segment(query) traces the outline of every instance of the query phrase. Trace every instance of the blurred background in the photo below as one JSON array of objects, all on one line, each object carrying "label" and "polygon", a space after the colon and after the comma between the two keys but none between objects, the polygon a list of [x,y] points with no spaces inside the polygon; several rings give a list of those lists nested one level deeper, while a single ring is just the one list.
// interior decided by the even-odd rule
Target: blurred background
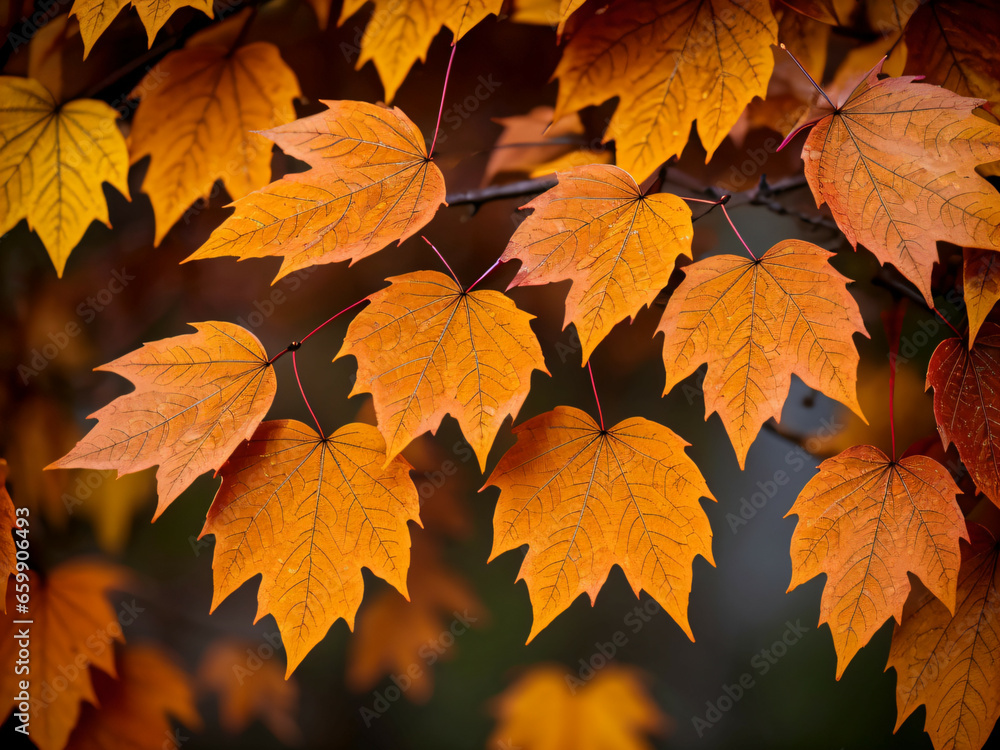
[{"label": "blurred background", "polygon": [[[495,732],[499,696],[537,665],[556,664],[583,682],[613,643],[615,663],[636,668],[665,721],[650,741],[663,748],[930,748],[921,710],[895,733],[894,673],[883,673],[892,626],[887,624],[837,681],[830,630],[817,627],[822,577],[786,594],[791,572],[788,547],[795,520],[784,516],[822,458],[862,441],[887,449],[887,345],[878,313],[891,308],[905,283],[864,252],[854,253],[802,188],[780,194],[784,215],[761,205],[737,205],[731,215],[751,247],[762,252],[781,239],[802,238],[839,253],[833,264],[851,279],[872,339],[855,338],[862,353],[861,399],[870,427],[795,380],[780,423],[761,431],[741,472],[718,416],[705,420],[699,373],[662,398],[664,376],[656,327],[663,308],[659,304],[617,327],[591,359],[608,424],[637,414],[662,423],[682,435],[718,502],[702,501],[713,526],[715,567],[696,559],[690,611],[694,642],[645,595],[637,600],[617,567],[593,607],[582,597],[526,646],[532,616],[526,586],[515,582],[523,553],[509,552],[488,565],[497,489],[478,491],[484,481],[453,420],[410,446],[426,529],[415,530],[410,604],[370,574],[354,634],[341,619],[285,684],[284,659],[271,616],[255,624],[257,578],[223,602],[211,617],[213,538],[197,539],[218,481],[204,475],[153,524],[153,470],[115,481],[102,471],[41,472],[88,430],[87,415],[131,388],[122,378],[91,370],[151,340],[187,333],[189,321],[231,320],[253,331],[272,355],[339,310],[384,286],[384,278],[420,269],[445,270],[419,237],[356,263],[313,267],[270,285],[279,262],[223,259],[180,264],[228,214],[224,189],[196,205],[154,249],[152,211],[141,187],[145,161],[130,171],[131,202],[107,188],[113,229],[93,224],[58,281],[42,245],[23,222],[0,240],[1,453],[10,463],[9,487],[16,504],[32,507],[45,523],[33,529],[33,560],[42,571],[87,554],[117,562],[137,572],[138,589],[115,600],[138,603],[141,613],[123,630],[129,643],[153,642],[167,649],[196,683],[202,730],[180,729],[183,747],[514,748]],[[548,80],[559,58],[553,28],[488,18],[458,46],[436,153],[451,195],[479,188],[501,126],[494,121],[555,103],[556,84]],[[274,41],[301,81],[300,116],[320,111],[319,99],[381,100],[382,87],[371,64],[355,72],[356,46],[369,11],[320,32],[309,4],[280,0],[266,5],[246,38]],[[561,330],[566,284],[511,290],[516,305],[532,313],[551,378],[537,373],[517,423],[564,403],[597,414],[573,329]],[[776,131],[747,121],[738,143],[728,139],[707,167],[696,136],[675,168],[697,182],[737,191],[801,174],[800,140],[776,154]],[[501,255],[527,196],[443,209],[424,231],[467,285]],[[357,366],[352,358],[331,361],[341,344],[350,313],[313,337],[298,355],[305,389],[326,431],[372,414],[365,397],[348,398]],[[903,332],[904,357],[897,385],[897,433],[903,447],[935,436],[930,397],[922,390],[926,363],[945,330],[930,313],[911,305]],[[450,48],[442,33],[407,78],[394,103],[431,137]],[[113,24],[86,64],[99,70],[111,48],[119,59],[147,54],[134,14]],[[694,257],[743,252],[719,211],[696,221]],[[280,390],[268,418],[309,419],[286,358],[277,365]],[[599,137],[614,105],[583,113],[581,142],[599,149]],[[114,82],[109,98],[130,91],[145,70],[142,66]],[[517,269],[508,263],[482,284],[503,291]],[[858,41],[835,38],[828,76]],[[513,442],[507,423],[492,451],[489,469]],[[958,255],[945,249],[939,273],[955,276]],[[304,168],[276,152],[275,175]],[[185,8],[167,26],[208,21]],[[7,58],[7,74],[23,74],[23,50]],[[407,690],[397,689],[407,672],[418,675]],[[962,314],[943,300],[942,313]]]}]

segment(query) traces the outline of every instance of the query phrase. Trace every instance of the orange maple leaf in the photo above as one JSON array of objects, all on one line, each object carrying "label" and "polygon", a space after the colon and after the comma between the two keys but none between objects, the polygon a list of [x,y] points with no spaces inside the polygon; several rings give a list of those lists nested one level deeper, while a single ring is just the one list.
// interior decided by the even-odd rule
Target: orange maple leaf
[{"label": "orange maple leaf", "polygon": [[94,672],[94,686],[98,701],[93,705],[85,706],[69,740],[66,750],[107,750],[111,748],[128,748],[132,750],[160,750],[164,747],[175,747],[175,733],[170,718],[176,719],[189,729],[198,730],[203,726],[195,704],[194,690],[190,676],[175,665],[174,661],[160,648],[150,645],[126,646],[117,660],[117,677]]},{"label": "orange maple leaf", "polygon": [[950,338],[941,342],[935,350],[928,366],[926,386],[934,388],[934,412],[944,447],[954,443],[978,490],[1000,507],[1000,325],[988,323],[981,328],[976,345],[970,349],[959,338]]},{"label": "orange maple leaf", "polygon": [[275,617],[287,652],[287,677],[337,620],[343,617],[351,629],[363,595],[363,565],[407,595],[406,578],[410,556],[409,520],[419,524],[419,498],[408,473],[409,465],[402,459],[385,462],[385,443],[376,428],[361,424],[346,425],[325,438],[294,419],[263,422],[251,439],[239,447],[219,472],[224,480],[211,506],[201,536],[215,534],[213,611],[227,596],[252,577],[262,575],[259,591],[257,620],[269,613]]},{"label": "orange maple leaf", "polygon": [[981,750],[1000,716],[1000,675],[996,667],[996,658],[1000,650],[1000,636],[998,564],[998,544],[991,534],[977,524],[969,524],[972,543],[963,550],[954,615],[935,597],[926,595],[906,611],[902,622],[894,630],[887,666],[896,670],[897,731],[906,719],[923,703],[926,707],[925,729],[937,749]]},{"label": "orange maple leaf", "polygon": [[802,150],[805,174],[818,206],[826,203],[840,228],[855,249],[860,242],[884,264],[891,263],[918,288],[932,307],[931,273],[938,256],[936,242],[942,240],[970,247],[1000,250],[1000,193],[974,170],[978,165],[1000,159],[1000,127],[972,114],[985,100],[962,97],[940,87],[915,82],[913,76],[879,80],[880,62],[835,111],[828,106],[815,106],[785,140],[812,124],[812,129]]},{"label": "orange maple leaf", "polygon": [[[418,60],[423,61],[432,41],[444,25],[453,32],[453,45],[488,15],[500,13],[503,0],[374,0],[374,11],[361,39],[360,54],[355,69],[359,69],[369,60],[373,61],[385,89],[385,102],[391,102],[413,64]],[[340,22],[363,6],[363,1],[345,4]]]},{"label": "orange maple leaf", "polygon": [[440,659],[451,659],[457,651],[456,641],[471,627],[480,625],[487,616],[485,608],[466,580],[452,571],[441,561],[439,551],[426,532],[413,533],[409,579],[410,601],[406,600],[392,589],[382,591],[373,601],[366,603],[359,613],[356,634],[349,645],[346,681],[352,691],[360,693],[370,690],[388,673],[409,680],[402,689],[408,700],[422,704],[431,698],[434,682],[431,666]]},{"label": "orange maple leaf", "polygon": [[868,336],[857,304],[846,288],[847,280],[827,262],[833,254],[805,241],[787,240],[778,243],[757,260],[730,255],[717,255],[685,267],[685,278],[669,300],[657,330],[664,333],[665,394],[705,362],[709,364],[704,383],[706,418],[714,411],[721,416],[743,469],[746,455],[762,424],[769,418],[780,419],[781,408],[789,390],[792,374],[798,375],[806,384],[838,400],[863,418],[856,394],[858,354],[852,340],[854,333]]},{"label": "orange maple leaf", "polygon": [[560,79],[556,117],[619,97],[619,105],[609,124],[605,140],[615,139],[618,164],[641,181],[672,156],[680,155],[686,144],[694,120],[709,160],[754,95],[763,97],[775,63],[769,46],[777,41],[777,24],[767,0],[707,0],[693,4],[684,0],[660,0],[638,3],[621,0],[583,23],[566,46],[554,76]]},{"label": "orange maple leaf", "polygon": [[236,213],[215,230],[204,245],[186,260],[231,256],[241,259],[280,256],[283,263],[275,281],[296,270],[321,263],[355,261],[377,252],[393,241],[402,242],[429,222],[445,199],[444,177],[436,165],[429,160],[421,131],[398,109],[351,101],[324,101],[329,110],[265,132],[286,153],[309,163],[312,170],[291,174],[235,202]]},{"label": "orange maple leaf", "polygon": [[[19,653],[18,630],[26,628],[10,616],[0,621],[0,707],[0,716],[6,718],[23,699],[18,699],[21,681],[28,681],[30,725],[28,734],[39,750],[63,750],[80,714],[81,701],[97,703],[90,666],[115,676],[113,641],[125,642],[118,616],[106,597],[107,591],[122,588],[128,581],[128,571],[104,564],[88,562],[70,562],[51,571],[43,581],[34,572],[28,573],[31,596],[28,612],[18,615],[17,619],[30,619],[30,672],[17,675],[15,668]],[[7,613],[15,612],[15,589],[11,586],[7,592]]]},{"label": "orange maple leaf", "polygon": [[495,700],[493,711],[499,721],[487,746],[501,750],[536,749],[559,750],[649,750],[645,735],[666,733],[672,724],[652,699],[647,689],[648,675],[638,670],[613,664],[606,667],[582,685],[560,665],[534,666]]},{"label": "orange maple leaf", "polygon": [[235,49],[201,41],[195,36],[184,49],[169,54],[137,85],[132,97],[142,99],[133,117],[129,140],[131,163],[151,157],[142,187],[152,202],[155,219],[154,246],[158,244],[194,201],[208,196],[218,178],[235,200],[269,183],[273,142],[255,132],[295,120],[294,99],[301,95],[296,77],[282,59],[276,45],[258,41]]},{"label": "orange maple leaf", "polygon": [[965,248],[963,252],[963,288],[969,326],[969,336],[970,346],[974,345],[978,332],[996,303],[1000,298],[1000,253],[994,251]]},{"label": "orange maple leaf", "polygon": [[711,549],[712,531],[698,498],[714,499],[695,463],[683,452],[687,443],[666,427],[636,416],[604,431],[587,413],[562,405],[513,429],[518,441],[501,459],[485,484],[502,490],[494,517],[494,541],[490,561],[504,552],[529,544],[518,578],[527,582],[534,613],[529,642],[580,595],[587,592],[593,604],[613,565],[620,565],[637,596],[643,588],[659,603],[694,641],[687,614],[694,558],[699,554],[714,565]]},{"label": "orange maple leaf", "polygon": [[537,338],[528,323],[534,317],[518,309],[510,299],[498,291],[484,290],[466,292],[450,277],[430,270],[389,278],[390,286],[367,297],[370,303],[349,325],[343,346],[334,359],[350,354],[358,360],[358,378],[351,395],[366,392],[372,393],[380,430],[386,439],[388,459],[397,455],[417,436],[429,430],[435,432],[448,412],[456,419],[484,469],[490,448],[505,418],[518,412],[529,391],[532,369],[548,374]]},{"label": "orange maple leaf", "polygon": [[878,448],[860,444],[824,461],[786,514],[800,517],[791,541],[792,576],[789,591],[818,575],[827,575],[820,608],[820,624],[829,623],[837,654],[836,676],[839,680],[849,662],[891,616],[899,623],[910,587],[908,573],[917,577],[953,612],[960,565],[959,539],[968,539],[961,510],[955,498],[960,490],[947,470],[933,459],[918,455],[892,461]]},{"label": "orange maple leaf", "polygon": [[516,230],[500,261],[519,260],[521,267],[508,288],[523,285],[539,285],[571,279],[563,328],[574,323],[581,342],[584,365],[596,346],[618,322],[639,312],[642,307],[651,304],[668,282],[679,255],[691,255],[692,226],[690,210],[680,197],[664,193],[644,195],[632,177],[617,166],[592,164],[558,173],[559,184],[522,207],[534,211]]},{"label": "orange maple leaf", "polygon": [[198,679],[201,686],[218,696],[219,722],[224,731],[232,735],[242,734],[257,718],[283,745],[292,746],[302,743],[302,733],[295,716],[300,696],[299,683],[293,678],[285,680],[280,664],[260,651],[267,644],[243,640],[227,639],[214,642],[203,656],[198,671]]},{"label": "orange maple leaf", "polygon": [[45,468],[77,468],[114,469],[123,475],[158,465],[157,476],[158,504],[153,521],[202,473],[220,467],[240,443],[250,437],[268,410],[276,392],[276,378],[262,346],[253,334],[234,324],[223,322],[192,323],[197,332],[153,342],[97,369],[115,373],[131,380],[137,389],[118,398],[91,415],[99,423],[65,456]]},{"label": "orange maple leaf", "polygon": [[19,524],[16,509],[6,488],[8,465],[6,460],[0,458],[0,599],[4,604],[4,612],[6,612],[6,594],[9,576],[17,570],[17,549],[13,535]]},{"label": "orange maple leaf", "polygon": [[781,0],[782,4],[809,18],[834,26],[841,26],[848,25],[859,5],[859,0]]}]

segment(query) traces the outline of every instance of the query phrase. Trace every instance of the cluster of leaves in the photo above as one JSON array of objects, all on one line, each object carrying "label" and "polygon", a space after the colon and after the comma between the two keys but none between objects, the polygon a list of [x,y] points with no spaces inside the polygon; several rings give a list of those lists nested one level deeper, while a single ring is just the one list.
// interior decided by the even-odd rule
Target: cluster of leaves
[{"label": "cluster of leaves", "polygon": [[[157,466],[158,517],[206,470],[223,478],[201,533],[215,536],[213,607],[259,574],[258,617],[274,616],[288,655],[286,678],[340,617],[353,629],[367,568],[407,597],[428,583],[410,578],[412,523],[422,524],[419,499],[404,450],[452,415],[484,470],[505,419],[519,416],[535,371],[548,372],[530,317],[502,292],[479,288],[497,263],[519,262],[511,287],[570,281],[564,321],[579,333],[584,366],[615,327],[661,297],[683,255],[692,258],[693,215],[683,197],[663,191],[662,166],[681,154],[693,126],[709,159],[723,141],[798,98],[804,112],[784,143],[808,129],[801,154],[808,186],[850,243],[896,269],[931,309],[939,241],[966,248],[963,285],[970,325],[938,346],[925,375],[945,449],[953,442],[985,505],[1000,503],[1000,328],[991,311],[1000,293],[1000,195],[986,178],[1000,158],[1000,128],[988,110],[1000,91],[996,70],[982,71],[973,19],[998,15],[973,3],[929,2],[908,16],[904,4],[744,0],[585,3],[552,0],[543,11],[557,22],[562,50],[553,120],[572,133],[579,110],[619,97],[603,139],[614,142],[614,165],[581,150],[523,171],[557,172],[557,183],[523,206],[530,211],[495,264],[470,286],[431,269],[392,277],[355,315],[338,354],[358,361],[354,393],[371,393],[377,426],[358,421],[329,432],[294,420],[264,420],[277,391],[276,361],[299,350],[312,333],[270,357],[253,333],[229,322],[198,322],[190,332],[148,344],[100,368],[131,380],[134,390],[96,411],[97,425],[50,469],[90,468],[126,474]],[[45,244],[59,273],[90,222],[107,219],[103,181],[127,195],[128,164],[150,157],[143,188],[152,201],[158,244],[189,206],[221,179],[234,200],[232,213],[188,259],[280,257],[278,278],[315,265],[359,260],[421,233],[445,204],[446,180],[421,129],[397,107],[358,101],[326,101],[324,111],[294,120],[298,83],[271,43],[242,43],[254,11],[194,35],[146,76],[127,143],[108,104],[84,97],[62,102],[36,79],[0,78],[0,233],[25,217]],[[791,545],[792,585],[826,574],[820,617],[832,629],[838,674],[889,618],[897,622],[888,664],[896,669],[899,722],[923,704],[934,746],[980,748],[999,716],[997,542],[982,509],[967,523],[954,477],[930,455],[891,455],[859,444],[824,462],[789,512],[799,517]],[[636,592],[647,591],[693,640],[687,612],[695,556],[712,562],[712,531],[700,500],[715,498],[677,433],[638,415],[607,428],[599,417],[562,405],[515,426],[516,441],[484,482],[499,489],[492,557],[528,545],[521,569],[535,611],[529,641],[585,591],[593,601],[616,564]],[[741,468],[763,424],[780,418],[793,376],[859,414],[856,335],[868,335],[860,310],[827,250],[801,240],[784,240],[762,253],[718,254],[689,263],[667,299],[661,322],[666,394],[705,364],[704,411],[721,417]],[[389,102],[442,26],[451,30],[454,43],[503,4],[498,0],[376,0],[357,65],[373,60]],[[831,89],[842,97],[768,93],[778,80],[774,44],[805,47],[861,12],[890,29],[871,51],[846,61]],[[631,705],[630,727],[653,732],[663,721],[627,672],[607,672],[566,709],[599,724],[603,690]],[[517,737],[559,677],[543,670],[509,694],[499,713]],[[100,735],[101,727],[72,713],[95,694],[88,686],[38,745],[62,748],[71,731]],[[77,0],[73,7],[88,52],[113,17],[106,3]],[[136,649],[119,666],[124,681],[108,688],[112,706],[139,700],[124,682],[156,656]],[[271,143],[310,167],[269,182]],[[175,4],[153,4],[135,3],[152,40]],[[197,718],[165,690],[162,707],[193,725]],[[108,572],[87,579],[95,600],[118,581]],[[106,649],[91,662],[110,675],[116,668]],[[345,0],[340,19],[358,13],[363,3]],[[312,0],[322,24],[331,3]],[[361,683],[379,668],[358,666]],[[16,521],[0,502],[5,528]],[[911,574],[925,587],[911,594]]]}]

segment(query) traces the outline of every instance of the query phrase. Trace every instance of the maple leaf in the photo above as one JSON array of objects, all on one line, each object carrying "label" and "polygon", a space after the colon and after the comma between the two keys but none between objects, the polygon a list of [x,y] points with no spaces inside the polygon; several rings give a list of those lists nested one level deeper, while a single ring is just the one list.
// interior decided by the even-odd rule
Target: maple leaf
[{"label": "maple leaf", "polygon": [[4,605],[4,612],[6,612],[6,594],[9,576],[15,572],[17,567],[17,549],[13,535],[14,529],[19,526],[16,509],[6,488],[8,465],[5,459],[0,459],[0,598]]},{"label": "maple leaf", "polygon": [[326,111],[265,132],[286,153],[310,163],[311,171],[291,174],[235,202],[236,212],[212,233],[207,242],[186,260],[233,256],[241,259],[277,256],[283,260],[275,281],[296,270],[321,263],[355,261],[377,252],[393,241],[403,242],[428,223],[445,200],[444,178],[437,166],[429,160],[421,131],[398,109],[381,107],[363,102],[325,101]]},{"label": "maple leaf", "polygon": [[159,750],[165,746],[175,747],[175,732],[169,717],[176,719],[189,729],[198,730],[203,726],[195,704],[194,690],[190,676],[180,669],[162,649],[151,645],[126,646],[117,660],[117,678],[98,672],[94,674],[94,686],[98,702],[90,706],[85,706],[69,740],[66,750],[103,750],[128,747],[132,750]]},{"label": "maple leaf", "polygon": [[905,28],[905,36],[908,52],[904,72],[920,76],[930,83],[940,85],[960,95],[986,100],[994,113],[1000,108],[1000,55],[997,50],[1000,39],[1000,18],[994,5],[977,0],[932,0],[919,4]]},{"label": "maple leaf", "polygon": [[29,79],[0,76],[0,204],[0,235],[6,233],[22,219],[36,232],[48,251],[57,273],[61,277],[69,255],[91,223],[97,219],[110,226],[107,206],[101,186],[106,181],[128,198],[128,156],[125,141],[117,126],[118,113],[104,102],[82,99],[60,104],[39,82]]},{"label": "maple leaf", "polygon": [[997,301],[1000,300],[1000,253],[993,251],[966,248],[963,252],[963,289],[969,325],[969,336],[970,346],[974,345],[978,332]]},{"label": "maple leaf", "polygon": [[522,173],[534,178],[585,165],[607,163],[612,159],[610,149],[591,149],[583,147],[585,130],[578,113],[571,113],[553,122],[554,110],[550,107],[539,105],[526,114],[493,119],[504,128],[494,146],[484,171],[483,185],[489,185],[496,177]]},{"label": "maple leaf", "polygon": [[611,663],[579,688],[570,686],[577,681],[561,666],[551,665],[534,666],[496,699],[493,710],[499,722],[488,743],[491,748],[563,750],[647,750],[646,735],[665,734],[671,723],[652,700],[646,686],[647,676],[638,670]]},{"label": "maple leaf", "polygon": [[97,40],[126,5],[132,5],[136,10],[147,32],[148,46],[151,47],[158,32],[177,9],[184,7],[192,7],[204,13],[210,18],[214,17],[212,0],[75,0],[69,15],[75,15],[79,22],[81,35],[84,41],[84,59],[88,55]]},{"label": "maple leaf", "polygon": [[255,131],[284,124],[296,118],[292,101],[301,95],[295,75],[283,61],[276,45],[258,41],[234,50],[194,40],[184,49],[169,54],[137,85],[132,98],[142,98],[132,121],[129,143],[132,164],[148,156],[152,157],[142,186],[152,202],[155,219],[154,245],[158,245],[171,227],[194,201],[208,196],[217,178],[222,180],[228,192],[235,200],[269,183],[272,142]]},{"label": "maple leaf", "polygon": [[919,455],[892,461],[876,447],[859,444],[821,463],[818,474],[808,482],[787,514],[800,517],[791,541],[792,576],[788,591],[822,573],[827,576],[820,608],[820,624],[829,623],[837,654],[836,678],[840,679],[848,663],[890,616],[900,622],[910,586],[908,573],[916,575],[949,609],[954,611],[960,561],[959,539],[968,539],[961,510],[955,498],[960,490],[947,470],[935,460]]},{"label": "maple leaf", "polygon": [[1000,714],[1000,682],[995,661],[1000,650],[1000,620],[997,615],[1000,596],[997,577],[998,545],[990,533],[976,524],[969,524],[972,543],[963,550],[954,615],[935,597],[927,595],[909,610],[894,631],[887,666],[896,670],[897,731],[906,719],[922,704],[926,705],[925,731],[929,734],[935,748],[951,748],[955,750],[978,750],[984,746]]},{"label": "maple leaf", "polygon": [[248,654],[255,654],[264,644],[241,640],[228,639],[214,642],[202,657],[198,672],[199,685],[218,696],[220,726],[229,734],[236,735],[245,731],[257,717],[283,745],[290,746],[301,744],[302,734],[295,715],[299,700],[299,686],[294,678],[286,680],[280,667],[273,659],[261,659],[259,669],[248,669]]},{"label": "maple leaf", "polygon": [[[30,698],[30,738],[40,750],[63,750],[80,713],[81,701],[97,702],[89,666],[115,676],[113,641],[125,642],[118,616],[106,597],[107,591],[122,588],[129,580],[128,573],[120,568],[93,562],[70,562],[52,570],[43,581],[33,572],[29,572],[31,635],[31,669],[27,675],[15,674],[19,648],[15,633],[24,625],[15,623],[13,618],[0,620],[0,706],[0,716],[6,718],[18,703],[19,683],[26,679]],[[15,611],[15,590],[11,586],[7,592],[7,612]],[[65,686],[57,691],[54,685]]]},{"label": "maple leaf", "polygon": [[618,0],[603,13],[585,21],[566,46],[554,76],[560,79],[556,117],[619,97],[619,105],[607,128],[605,140],[615,139],[618,165],[642,180],[669,158],[682,153],[694,120],[709,160],[754,95],[764,97],[774,63],[770,45],[777,41],[777,24],[767,0],[703,0],[693,3],[682,0],[661,0],[639,3]]},{"label": "maple leaf", "polygon": [[113,372],[131,380],[136,388],[91,415],[99,423],[65,456],[46,468],[77,468],[114,469],[123,475],[157,465],[158,504],[154,521],[196,477],[211,469],[218,469],[240,443],[250,437],[268,410],[276,392],[276,378],[262,346],[253,334],[234,324],[222,322],[192,323],[197,332],[150,343],[96,370]]},{"label": "maple leaf", "polygon": [[815,122],[802,150],[806,177],[818,206],[826,203],[841,230],[855,248],[861,242],[884,264],[891,263],[917,287],[932,307],[931,273],[938,256],[935,241],[942,240],[970,247],[1000,250],[1000,195],[975,169],[976,165],[1000,159],[1000,128],[971,113],[984,101],[967,98],[933,85],[917,83],[912,76],[879,80],[880,62],[836,110],[819,105],[803,117],[803,123],[785,139],[785,143],[800,130]]},{"label": "maple leaf", "polygon": [[657,331],[665,334],[663,357],[666,370],[665,394],[706,361],[709,366],[704,382],[706,417],[717,411],[731,438],[741,469],[745,466],[746,455],[762,424],[769,418],[778,419],[794,373],[809,386],[837,400],[863,418],[856,394],[858,354],[851,338],[857,333],[868,336],[856,302],[846,289],[847,280],[828,263],[833,254],[805,241],[787,240],[778,243],[757,260],[731,255],[716,255],[685,267],[685,278],[669,300]]},{"label": "maple leaf", "polygon": [[976,345],[970,349],[959,338],[950,338],[941,342],[935,350],[928,366],[926,386],[934,388],[934,412],[944,447],[954,443],[964,464],[972,476],[978,490],[1000,507],[1000,325],[987,323],[981,327]]},{"label": "maple leaf", "polygon": [[677,257],[690,254],[693,231],[690,210],[680,197],[663,193],[644,196],[633,178],[617,166],[595,164],[558,173],[558,184],[522,207],[534,211],[515,231],[500,261],[519,260],[522,266],[508,287],[545,284],[571,279],[563,328],[574,323],[582,345],[582,360],[585,365],[595,347],[623,318],[632,317],[654,301],[671,277]]},{"label": "maple leaf", "polygon": [[[470,627],[481,625],[488,615],[485,608],[465,579],[453,572],[441,561],[439,551],[426,532],[414,533],[408,581],[410,596],[409,602],[392,589],[383,591],[360,611],[355,636],[349,645],[346,681],[352,691],[362,693],[373,689],[385,675],[404,675],[411,681],[404,692],[408,700],[424,704],[433,693],[433,675],[430,666],[439,659],[452,658],[457,651],[456,642]],[[434,654],[433,662],[427,657]]]},{"label": "maple leaf", "polygon": [[490,559],[528,543],[529,547],[517,578],[527,583],[535,615],[528,643],[583,592],[594,602],[615,563],[621,567],[637,596],[643,588],[659,603],[694,641],[687,614],[694,558],[699,554],[714,565],[711,549],[712,530],[698,498],[714,500],[694,462],[683,452],[687,443],[666,427],[636,416],[605,431],[586,413],[571,407],[560,406],[513,429],[517,442],[501,459],[484,486],[497,486],[501,491],[494,518],[494,541]]},{"label": "maple leaf", "polygon": [[351,630],[363,593],[363,565],[407,596],[406,579],[410,555],[409,520],[419,523],[419,498],[408,474],[409,465],[401,459],[385,462],[385,444],[376,427],[360,424],[345,425],[326,438],[294,419],[263,422],[251,439],[239,447],[219,471],[224,480],[211,506],[201,536],[212,533],[216,538],[213,566],[215,582],[212,610],[252,576],[263,575],[259,590],[257,621],[267,613],[275,616],[288,655],[286,678],[339,618],[344,618]]},{"label": "maple leaf", "polygon": [[452,279],[438,272],[423,271],[389,278],[389,286],[367,297],[370,304],[350,322],[342,348],[334,359],[350,354],[358,360],[358,377],[351,394],[371,392],[381,432],[386,437],[387,459],[396,456],[417,436],[427,431],[435,432],[448,412],[456,419],[484,471],[490,447],[507,415],[516,415],[528,394],[532,369],[548,374],[538,341],[528,322],[534,317],[518,309],[510,299],[498,291],[482,290],[467,293]]},{"label": "maple leaf", "polygon": [[[424,61],[431,42],[444,25],[453,32],[453,45],[488,15],[500,13],[503,0],[374,0],[374,11],[361,39],[360,54],[355,67],[359,70],[369,60],[373,61],[385,90],[385,101],[390,104],[411,67],[417,60]],[[352,11],[359,9],[362,3],[350,6]],[[346,18],[348,10],[345,6],[341,19]]]}]

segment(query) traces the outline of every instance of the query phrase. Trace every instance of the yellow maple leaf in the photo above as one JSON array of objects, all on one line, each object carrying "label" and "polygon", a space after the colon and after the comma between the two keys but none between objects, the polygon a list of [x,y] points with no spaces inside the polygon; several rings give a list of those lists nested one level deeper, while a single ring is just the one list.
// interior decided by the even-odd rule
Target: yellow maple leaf
[{"label": "yellow maple leaf", "polygon": [[214,17],[212,0],[76,0],[69,14],[77,16],[85,46],[84,57],[88,56],[94,44],[124,7],[129,4],[135,8],[147,32],[148,44],[150,48],[158,32],[175,11],[183,7],[192,7],[205,13],[210,18]]},{"label": "yellow maple leaf", "polygon": [[255,42],[231,51],[211,44],[197,44],[167,55],[138,85],[133,95],[142,97],[134,116],[129,142],[131,160],[133,164],[148,155],[152,158],[142,188],[150,196],[155,216],[155,245],[196,199],[207,197],[217,179],[221,179],[231,197],[236,200],[269,183],[272,141],[254,131],[280,126],[296,118],[292,101],[301,95],[295,74],[283,61],[276,46],[266,42]]},{"label": "yellow maple leaf", "polygon": [[0,76],[0,236],[24,218],[37,233],[49,253],[58,275],[62,275],[68,257],[94,219],[111,226],[101,183],[108,182],[128,199],[128,156],[125,141],[117,126],[118,113],[108,105],[96,100],[84,99],[58,104],[52,94],[35,80]]},{"label": "yellow maple leaf", "polygon": [[356,66],[358,70],[369,60],[373,61],[385,88],[385,101],[390,104],[414,62],[423,61],[431,42],[444,25],[453,32],[453,43],[457,43],[469,30],[489,15],[499,13],[503,0],[375,0],[375,9],[362,37],[360,55]]}]

